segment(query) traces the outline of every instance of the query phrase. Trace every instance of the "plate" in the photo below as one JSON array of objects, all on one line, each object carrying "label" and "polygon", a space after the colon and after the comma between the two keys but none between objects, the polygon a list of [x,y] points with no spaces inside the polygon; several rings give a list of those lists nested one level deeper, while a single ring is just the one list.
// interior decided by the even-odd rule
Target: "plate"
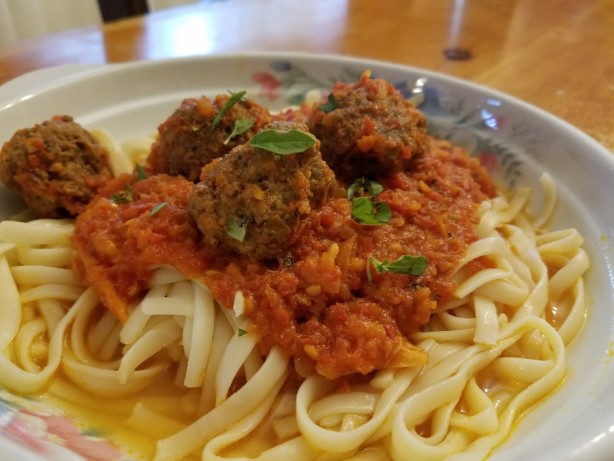
[{"label": "plate", "polygon": [[[587,135],[550,114],[499,92],[440,74],[416,68],[347,57],[300,54],[260,53],[189,58],[111,65],[76,73],[56,71],[56,79],[37,78],[13,82],[0,100],[0,142],[7,141],[15,130],[45,120],[55,114],[69,114],[86,127],[104,126],[120,142],[129,138],[150,134],[174,109],[184,97],[211,95],[244,89],[248,95],[274,109],[298,103],[313,89],[328,90],[334,81],[355,81],[366,68],[376,77],[386,78],[409,97],[419,79],[424,100],[420,108],[429,118],[429,128],[434,134],[466,147],[483,162],[499,181],[512,188],[521,185],[536,186],[539,175],[548,171],[558,184],[560,201],[552,227],[575,227],[586,237],[585,247],[593,263],[586,276],[589,305],[585,326],[570,348],[567,379],[556,393],[526,414],[507,440],[491,457],[491,461],[532,460],[609,460],[614,450],[614,370],[611,363],[614,352],[614,214],[603,211],[604,198],[614,195],[614,155]],[[36,400],[20,398],[0,389],[0,459],[37,460],[37,442],[49,439],[71,449],[76,460],[108,448],[104,439],[93,437],[87,429],[57,415],[57,410],[41,408]],[[3,188],[0,192],[0,218],[5,219],[21,207],[20,199]],[[24,415],[31,419],[27,430],[21,432],[14,427],[18,417]],[[53,424],[44,420],[50,414],[58,420]],[[76,436],[81,443],[69,443]],[[65,453],[56,459],[69,459]]]}]

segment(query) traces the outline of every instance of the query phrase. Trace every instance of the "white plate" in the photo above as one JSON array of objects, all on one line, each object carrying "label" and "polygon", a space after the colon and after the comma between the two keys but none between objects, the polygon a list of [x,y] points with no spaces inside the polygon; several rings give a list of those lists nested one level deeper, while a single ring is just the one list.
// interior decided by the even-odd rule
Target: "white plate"
[{"label": "white plate", "polygon": [[[183,98],[245,89],[249,95],[277,109],[297,101],[310,89],[320,88],[326,91],[335,80],[354,80],[366,69],[371,69],[374,76],[386,78],[407,93],[418,78],[426,77],[425,102],[420,108],[429,116],[430,126],[436,133],[468,148],[492,168],[498,178],[510,186],[521,184],[535,185],[541,171],[548,171],[557,181],[561,199],[553,225],[576,227],[584,234],[592,266],[586,277],[589,297],[589,312],[584,329],[571,346],[567,379],[558,392],[526,415],[508,440],[491,457],[491,461],[532,460],[611,460],[614,452],[614,370],[610,363],[614,350],[614,214],[607,211],[607,200],[614,195],[614,155],[591,138],[568,124],[534,107],[493,90],[424,70],[379,62],[332,56],[260,53],[254,54],[143,62],[96,68],[74,74],[58,71],[55,79],[45,82],[48,77],[14,82],[0,94],[0,142],[8,140],[14,131],[44,120],[55,114],[69,114],[87,127],[104,126],[120,141],[152,132],[174,109]],[[0,459],[26,460],[37,459],[24,437],[7,436],[10,420],[28,403],[0,390]],[[0,219],[7,217],[21,206],[15,196],[2,189],[0,193]]]},{"label": "white plate", "polygon": [[18,95],[30,93],[40,86],[45,86],[51,83],[56,84],[62,79],[66,77],[72,77],[100,67],[100,65],[90,64],[76,64],[72,65],[65,65],[40,69],[24,74],[17,78],[0,85],[0,108],[6,100],[10,100],[16,95]]}]

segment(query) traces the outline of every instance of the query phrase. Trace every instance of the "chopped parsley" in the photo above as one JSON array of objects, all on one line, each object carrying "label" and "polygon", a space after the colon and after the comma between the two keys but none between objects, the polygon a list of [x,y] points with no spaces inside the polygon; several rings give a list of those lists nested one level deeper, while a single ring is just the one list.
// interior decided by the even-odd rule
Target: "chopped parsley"
[{"label": "chopped parsley", "polygon": [[324,112],[327,113],[331,112],[337,108],[337,103],[334,97],[333,93],[330,93],[327,98],[327,102],[319,106],[318,109],[319,110]]},{"label": "chopped parsley", "polygon": [[250,145],[256,147],[272,152],[279,155],[286,155],[304,152],[316,144],[316,138],[310,133],[294,129],[286,130],[267,129],[259,132],[250,140]]},{"label": "chopped parsley", "polygon": [[291,255],[286,255],[281,261],[282,264],[287,267],[292,267],[295,263]]},{"label": "chopped parsley", "polygon": [[246,223],[240,218],[234,215],[228,217],[226,224],[226,233],[232,238],[240,242],[244,241],[246,234]]},{"label": "chopped parsley", "polygon": [[213,120],[211,125],[211,129],[214,129],[220,122],[227,111],[234,105],[240,102],[245,95],[247,91],[242,91],[235,93],[229,90],[231,96],[217,114]]},{"label": "chopped parsley", "polygon": [[160,211],[160,210],[169,205],[169,202],[161,202],[153,207],[149,212],[150,215],[154,215]]},{"label": "chopped parsley", "polygon": [[371,267],[375,268],[376,272],[381,274],[386,272],[396,274],[404,274],[418,276],[423,275],[427,268],[430,261],[426,257],[422,256],[403,255],[394,261],[390,262],[385,260],[380,262],[374,256],[369,256],[367,263],[367,279],[371,284],[373,279],[372,276]]},{"label": "chopped parsley", "polygon": [[351,215],[354,220],[360,224],[367,225],[381,225],[390,222],[392,214],[390,209],[387,203],[374,201],[369,197],[359,197],[352,200],[352,208]]},{"label": "chopped parsley", "polygon": [[237,332],[239,337],[243,336],[243,335],[247,334],[247,331],[241,328],[239,328]]},{"label": "chopped parsley", "polygon": [[371,198],[375,198],[378,195],[384,190],[383,186],[375,181],[365,177],[362,177],[357,179],[352,183],[348,189],[347,194],[347,199],[352,199],[353,196],[357,194],[364,195],[366,192]]},{"label": "chopped parsley", "polygon": [[137,179],[135,180],[140,181],[146,179],[148,176],[145,172],[142,166],[143,165],[137,164],[135,168],[136,168],[137,174]]},{"label": "chopped parsley", "polygon": [[242,118],[244,119],[239,119],[235,120],[233,127],[231,132],[225,140],[223,144],[226,145],[231,139],[244,133],[250,129],[253,126],[254,122],[252,119]]},{"label": "chopped parsley", "polygon": [[111,198],[112,201],[117,204],[131,202],[133,199],[131,186],[127,182],[124,188],[124,191],[113,194]]},{"label": "chopped parsley", "polygon": [[[387,203],[374,200],[383,190],[383,186],[375,181],[364,177],[356,180],[349,187],[347,193],[347,198],[352,200],[352,210],[351,215],[354,220],[360,224],[367,225],[381,225],[390,222],[392,215],[391,211]],[[361,194],[363,196],[352,198],[357,194]]]}]

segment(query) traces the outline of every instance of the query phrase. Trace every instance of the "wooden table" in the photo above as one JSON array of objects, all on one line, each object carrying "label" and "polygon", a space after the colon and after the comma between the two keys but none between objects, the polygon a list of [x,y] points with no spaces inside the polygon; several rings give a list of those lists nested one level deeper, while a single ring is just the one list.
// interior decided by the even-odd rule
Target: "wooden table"
[{"label": "wooden table", "polygon": [[519,97],[568,121],[591,135],[610,149],[614,151],[614,0],[226,0],[171,9],[106,24],[99,28],[80,29],[0,48],[0,84],[32,70],[56,65],[80,63],[107,63],[178,56],[244,51],[280,50],[331,53],[373,58],[422,67],[469,79]]}]

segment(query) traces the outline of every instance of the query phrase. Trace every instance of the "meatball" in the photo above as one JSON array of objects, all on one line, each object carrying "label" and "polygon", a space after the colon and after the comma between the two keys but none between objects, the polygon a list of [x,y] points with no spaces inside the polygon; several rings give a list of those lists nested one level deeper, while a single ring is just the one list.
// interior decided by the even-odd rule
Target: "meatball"
[{"label": "meatball", "polygon": [[[225,155],[236,146],[246,142],[265,125],[271,122],[271,116],[268,109],[249,99],[243,99],[231,105],[218,122],[214,123],[215,118],[230,100],[231,95],[218,95],[212,100],[204,96],[198,99],[191,98],[183,100],[179,108],[164,122],[158,128],[158,138],[152,148],[148,161],[154,172],[175,175],[182,175],[192,181],[198,180],[202,167],[214,159]],[[236,121],[246,119],[253,121],[252,126],[240,134],[231,137]]]},{"label": "meatball", "polygon": [[[387,81],[380,79],[369,79],[369,73],[365,72],[359,81],[353,84],[336,83],[333,88],[334,104],[325,110],[315,110],[308,121],[309,129],[321,142],[322,156],[338,177],[349,182],[361,176],[380,175],[386,176],[406,168],[411,157],[424,151],[427,141],[426,118]],[[317,106],[321,107],[326,100]]]},{"label": "meatball", "polygon": [[[216,159],[203,168],[201,182],[196,185],[190,200],[189,209],[201,232],[205,243],[221,252],[230,250],[257,259],[282,257],[285,249],[299,237],[301,220],[314,209],[324,204],[330,197],[336,184],[334,174],[322,159],[319,150],[319,142],[314,139],[315,145],[303,152],[287,155],[279,155],[248,144],[238,146],[223,158]],[[307,131],[306,125],[288,122],[275,122],[266,128],[284,131],[292,129]]]},{"label": "meatball", "polygon": [[70,116],[58,116],[29,128],[19,130],[4,144],[0,153],[0,180],[10,189],[20,194],[32,211],[40,217],[56,218],[78,215],[100,189],[113,177],[113,173],[108,153],[96,139]]}]

